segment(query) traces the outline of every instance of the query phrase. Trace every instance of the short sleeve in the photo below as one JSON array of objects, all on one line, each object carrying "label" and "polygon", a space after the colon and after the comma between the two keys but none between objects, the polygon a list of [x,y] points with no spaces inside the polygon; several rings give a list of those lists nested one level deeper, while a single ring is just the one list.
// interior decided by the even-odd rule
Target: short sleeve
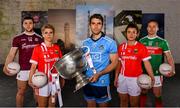
[{"label": "short sleeve", "polygon": [[19,47],[20,39],[19,40],[16,36],[14,39],[13,37],[12,47]]},{"label": "short sleeve", "polygon": [[163,52],[167,52],[170,51],[169,45],[167,41],[165,40],[163,43],[162,47],[163,51]]},{"label": "short sleeve", "polygon": [[151,57],[148,52],[147,48],[143,45],[142,44],[141,53],[140,54],[143,61],[145,61],[151,59]]},{"label": "short sleeve", "polygon": [[34,64],[38,64],[39,56],[40,53],[39,53],[41,49],[37,46],[33,49],[32,57],[31,55],[30,63]]},{"label": "short sleeve", "polygon": [[62,56],[62,52],[59,46],[58,46],[59,58],[62,58],[63,54]]},{"label": "short sleeve", "polygon": [[111,54],[116,53],[117,53],[117,45],[115,41],[113,40],[110,44],[109,51]]},{"label": "short sleeve", "polygon": [[122,50],[122,45],[119,45],[118,48],[118,60],[122,60],[120,59]]}]

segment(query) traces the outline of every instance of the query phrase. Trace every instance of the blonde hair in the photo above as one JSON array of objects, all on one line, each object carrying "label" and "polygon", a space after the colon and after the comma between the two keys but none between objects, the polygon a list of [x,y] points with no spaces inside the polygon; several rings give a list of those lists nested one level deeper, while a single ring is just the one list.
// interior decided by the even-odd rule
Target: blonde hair
[{"label": "blonde hair", "polygon": [[47,29],[52,29],[54,34],[55,32],[55,28],[50,24],[46,24],[42,26],[44,27],[41,28],[41,32],[42,32],[46,29],[49,28]]}]

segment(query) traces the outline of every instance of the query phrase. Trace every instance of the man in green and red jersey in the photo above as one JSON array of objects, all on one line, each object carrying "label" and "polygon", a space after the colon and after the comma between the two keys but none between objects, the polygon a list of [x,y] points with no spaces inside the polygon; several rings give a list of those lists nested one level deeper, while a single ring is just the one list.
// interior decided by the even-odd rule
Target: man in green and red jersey
[{"label": "man in green and red jersey", "polygon": [[[158,27],[158,22],[155,20],[150,20],[147,24],[147,29],[148,35],[141,39],[140,38],[140,42],[144,44],[147,48],[149,53],[151,54],[151,58],[150,60],[153,70],[155,78],[155,82],[153,88],[153,92],[155,96],[155,106],[158,107],[162,107],[162,97],[161,99],[162,91],[162,83],[163,79],[162,76],[159,71],[159,67],[162,63],[163,61],[163,57],[164,55],[168,63],[172,66],[172,70],[168,76],[166,77],[170,77],[174,75],[175,73],[175,69],[173,57],[172,57],[168,43],[166,40],[161,38],[162,37],[157,36],[157,32],[159,28]],[[140,98],[140,106],[143,107],[145,106],[146,98],[146,94],[142,93],[142,94]]]}]

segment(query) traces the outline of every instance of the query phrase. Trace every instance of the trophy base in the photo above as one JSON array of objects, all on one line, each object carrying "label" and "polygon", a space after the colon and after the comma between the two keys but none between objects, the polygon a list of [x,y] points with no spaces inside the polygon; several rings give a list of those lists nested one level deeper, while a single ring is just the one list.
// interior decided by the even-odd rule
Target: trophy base
[{"label": "trophy base", "polygon": [[80,73],[81,74],[77,76],[76,79],[77,84],[76,84],[74,92],[78,91],[80,89],[84,86],[89,83],[89,79],[84,75]]}]

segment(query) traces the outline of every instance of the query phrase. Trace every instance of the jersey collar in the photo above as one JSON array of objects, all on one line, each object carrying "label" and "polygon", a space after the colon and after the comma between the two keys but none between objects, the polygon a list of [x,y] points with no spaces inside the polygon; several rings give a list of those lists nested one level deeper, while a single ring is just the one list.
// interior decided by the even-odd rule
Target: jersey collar
[{"label": "jersey collar", "polygon": [[26,35],[31,36],[35,34],[35,32],[34,32],[31,34],[29,34],[24,31],[23,33]]},{"label": "jersey collar", "polygon": [[147,36],[148,39],[154,39],[158,37],[157,35],[153,37]]},{"label": "jersey collar", "polygon": [[103,37],[105,37],[105,35],[102,31],[101,34],[101,35],[98,39],[94,40],[92,37],[92,34],[90,38],[91,38],[91,40],[95,42],[99,40]]},{"label": "jersey collar", "polygon": [[[135,41],[134,45],[131,46],[133,46],[137,45],[137,41]],[[128,45],[127,41],[126,43],[126,47]]]}]

